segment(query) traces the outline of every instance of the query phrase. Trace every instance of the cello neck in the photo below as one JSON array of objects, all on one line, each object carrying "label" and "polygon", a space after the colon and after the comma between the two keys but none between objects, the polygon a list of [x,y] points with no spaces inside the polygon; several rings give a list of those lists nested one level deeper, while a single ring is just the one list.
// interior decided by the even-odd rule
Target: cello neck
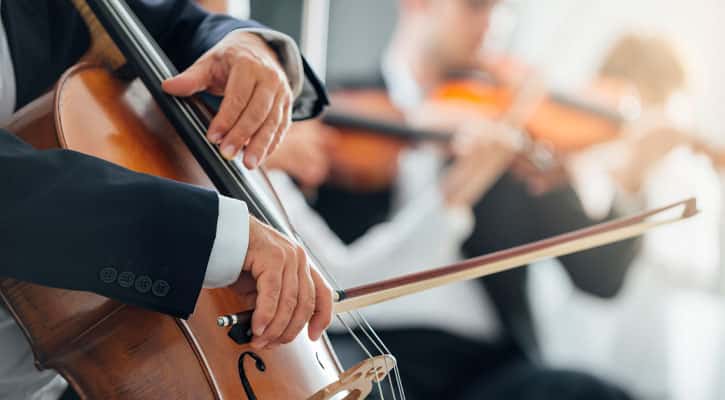
[{"label": "cello neck", "polygon": [[86,0],[71,0],[89,30],[90,40],[90,46],[83,58],[86,61],[103,63],[113,70],[118,69],[126,63],[126,59],[110,37],[105,29],[89,6]]},{"label": "cello neck", "polygon": [[274,201],[275,196],[274,192],[263,189],[265,178],[261,172],[247,170],[238,160],[226,160],[221,154],[217,146],[207,141],[206,134],[212,115],[201,101],[195,98],[180,98],[168,95],[161,87],[162,82],[178,74],[177,69],[129,7],[124,0],[87,0],[88,5],[97,19],[128,62],[132,66],[163,112],[218,190],[221,194],[244,201],[248,206],[251,214],[289,236],[294,237],[292,230],[283,212]]}]

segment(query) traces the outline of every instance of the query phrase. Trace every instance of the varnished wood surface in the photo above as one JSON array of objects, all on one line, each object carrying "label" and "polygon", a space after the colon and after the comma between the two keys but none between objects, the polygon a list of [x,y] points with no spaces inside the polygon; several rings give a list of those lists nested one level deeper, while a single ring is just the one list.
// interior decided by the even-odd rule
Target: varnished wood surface
[{"label": "varnished wood surface", "polygon": [[[11,312],[17,319],[33,347],[39,367],[57,369],[85,399],[245,399],[238,371],[238,358],[244,352],[253,350],[247,345],[238,345],[227,336],[227,330],[216,327],[216,316],[245,310],[238,296],[228,289],[203,290],[190,321],[182,321],[160,314],[125,305],[91,293],[55,289],[3,279],[0,283],[0,291]],[[68,71],[60,81],[54,94],[34,103],[20,114],[27,119],[15,121],[11,127],[18,134],[38,147],[64,147],[96,156],[137,171],[210,187],[210,182],[185,146],[159,111],[144,87],[136,82],[128,83],[117,80],[105,69],[81,64]],[[336,381],[341,371],[331,347],[325,339],[311,343],[304,331],[295,341],[270,351],[256,351],[266,364],[266,370],[260,373],[248,357],[245,363],[245,370],[258,399],[305,399],[324,387]]]}]

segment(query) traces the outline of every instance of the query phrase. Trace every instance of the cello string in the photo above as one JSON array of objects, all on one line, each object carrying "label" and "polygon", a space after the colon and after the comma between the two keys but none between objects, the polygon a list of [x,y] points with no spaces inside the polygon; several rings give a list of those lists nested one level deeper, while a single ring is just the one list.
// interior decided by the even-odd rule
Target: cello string
[{"label": "cello string", "polygon": [[[390,354],[388,353],[384,353],[382,348],[375,339],[375,337],[370,334],[367,329],[363,328],[362,332],[364,333],[367,338],[373,345],[376,349],[379,354]],[[357,311],[347,313],[356,321],[358,326],[362,326],[361,319],[365,318]],[[390,386],[390,390],[394,400],[396,400],[395,391],[393,387],[393,380],[388,376],[388,382]],[[388,363],[388,359],[384,357],[384,364],[387,371]],[[397,365],[393,365],[394,366],[390,369],[397,368]]]},{"label": "cello string", "polygon": [[[379,354],[392,354],[377,333],[360,312],[356,311],[350,313],[352,317],[356,319],[357,324],[361,327],[362,331],[367,337],[370,342],[374,344]],[[394,373],[397,388],[402,400],[405,397],[399,370],[396,362],[391,369]],[[391,388],[390,389],[395,399],[395,390],[393,387],[393,374],[388,377]],[[388,366],[388,359],[385,357],[385,365]]]},{"label": "cello string", "polygon": [[[362,340],[352,327],[346,322],[344,317],[348,317],[352,318],[355,327],[364,334],[368,342],[372,344],[376,350],[378,354],[383,355],[390,354],[385,344],[380,341],[378,335],[363,315],[358,311],[339,313],[337,318],[361,349],[367,354],[368,358],[373,360],[374,365],[378,362],[373,356],[368,347],[364,344]],[[381,398],[385,397],[379,380],[376,380],[376,386]],[[392,381],[389,380],[390,388],[394,400],[396,399]],[[335,286],[341,287],[333,275],[331,276]],[[396,364],[392,367],[396,371],[396,375],[400,375]],[[314,254],[311,254],[311,257],[315,258],[318,263],[317,265],[322,265]],[[332,275],[326,268],[324,271],[325,275]],[[386,368],[388,364],[387,358],[384,358]],[[402,393],[404,388],[400,387],[397,390]],[[378,337],[379,344],[373,339]],[[298,239],[305,243],[301,237]],[[387,379],[392,379],[388,376]],[[380,349],[383,348],[385,352]]]},{"label": "cello string", "polygon": [[[270,189],[269,193],[279,208],[289,230],[298,243],[303,246],[309,256],[331,284],[335,290],[340,290],[342,286],[332,272],[327,269],[321,260],[311,249],[307,244],[304,238],[295,229],[290,217],[277,193],[273,189],[273,185],[266,174],[261,174],[262,178],[266,181],[267,185]],[[357,327],[361,330],[365,329],[362,325],[356,322]],[[364,316],[360,315],[361,319],[365,320]]]},{"label": "cello string", "polygon": [[[303,246],[315,263],[322,271],[337,291],[342,287],[336,277],[326,268],[319,258],[310,248],[306,243],[304,239],[295,229],[290,217],[277,193],[273,190],[273,186],[267,174],[261,174],[270,189],[269,193],[279,208],[283,217],[291,232],[299,243]],[[367,337],[369,342],[373,344],[380,355],[391,354],[389,350],[380,337],[361,312],[355,311],[354,316],[349,313],[343,313],[352,317],[355,325]],[[401,400],[405,400],[405,397],[399,370],[396,363],[393,368],[396,378],[396,385],[401,396]],[[357,336],[352,328],[347,324],[343,324],[350,334],[364,351],[372,358],[372,354]],[[388,377],[391,387],[391,392],[395,398],[395,391],[392,387],[392,377]],[[338,315],[338,320],[344,321],[340,315]]]},{"label": "cello string", "polygon": [[[259,177],[266,185],[261,189],[266,189],[265,193],[277,206],[279,214],[285,223],[285,227],[289,235],[294,239],[303,247],[314,264],[337,291],[342,287],[335,275],[324,265],[326,265],[312,250],[307,244],[305,240],[295,228],[293,223],[272,183],[268,175],[260,172]],[[355,327],[367,337],[367,342],[371,344],[375,347],[377,354],[383,355],[391,354],[378,335],[363,315],[356,311],[355,315],[346,314],[352,317]],[[371,352],[367,345],[355,333],[355,329],[347,323],[343,324],[350,335],[356,339],[355,341],[368,356],[372,358]],[[391,383],[391,393],[396,392],[392,388],[392,380]],[[397,391],[402,392],[402,387],[399,387]],[[386,356],[385,361],[387,366],[388,359]],[[395,372],[399,375],[397,368]],[[338,320],[345,321],[340,319],[338,314]]]},{"label": "cello string", "polygon": [[[259,174],[262,179],[267,185],[262,189],[269,189],[264,192],[271,197],[272,201],[276,203],[281,217],[285,223],[285,227],[291,237],[297,241],[306,251],[309,257],[320,270],[328,279],[333,287],[337,290],[342,287],[337,279],[325,266],[325,265],[306,243],[304,239],[296,230],[281,200],[275,191],[271,182],[266,174]],[[363,315],[356,311],[356,315],[346,314],[352,317],[355,325],[364,335],[368,342],[372,344],[380,355],[387,354],[382,351],[380,345],[374,340],[375,336],[379,338]],[[355,333],[353,328],[348,324],[343,324],[347,330],[349,335],[353,336],[358,344],[365,354],[375,362],[378,362],[373,357],[369,348]],[[345,322],[339,314],[338,321]],[[394,393],[391,381],[391,393]],[[388,359],[386,356],[385,361],[387,366]],[[368,331],[373,330],[372,334]]]},{"label": "cello string", "polygon": [[[344,317],[348,315],[349,313],[338,314],[337,318],[346,329],[353,338],[358,344],[367,354],[369,359],[373,360],[373,366],[376,362],[374,358],[362,341],[350,326],[345,322]],[[376,380],[376,384],[378,392],[382,400],[384,400],[384,395],[380,381]]]},{"label": "cello string", "polygon": [[[156,79],[160,82],[173,76],[172,71],[167,64],[155,51],[151,51],[153,46],[124,6],[117,0],[105,0],[107,7],[114,15],[120,26],[125,32],[140,55],[151,69]],[[222,158],[217,151],[212,151],[212,153],[244,192],[248,201],[252,203],[260,216],[269,224],[273,225],[263,208],[258,202],[257,196],[253,196],[241,182],[241,176],[242,172],[236,164]],[[192,123],[197,135],[205,137],[206,126],[196,111],[189,103],[173,96],[172,98],[177,108],[184,113],[188,121]],[[383,348],[387,349],[362,314],[356,312],[355,323],[380,353],[384,354],[375,339],[379,340]],[[275,192],[271,189],[271,192],[279,204],[282,215],[286,218],[289,230],[299,238],[290,222],[285,210]],[[322,269],[324,273],[338,291],[340,286],[333,274],[318,262],[318,268]],[[349,325],[345,324],[348,332],[354,336],[357,342],[368,356],[372,358],[372,355],[362,341],[354,335]],[[212,150],[216,149],[207,141],[203,141]],[[378,388],[382,395],[382,390],[378,381]],[[398,380],[399,391],[403,389]],[[360,322],[365,320],[365,326]],[[267,175],[261,174],[265,179]],[[396,367],[396,374],[399,374]]]},{"label": "cello string", "polygon": [[[266,186],[262,188],[269,197],[276,203],[279,213],[284,222],[284,228],[288,231],[288,235],[304,248],[314,265],[328,280],[335,290],[339,290],[342,287],[336,277],[325,266],[318,257],[305,242],[304,238],[297,232],[282,202],[266,174],[260,173],[258,175]],[[373,356],[370,350],[349,325],[344,320],[340,314],[336,318],[343,323],[349,335],[353,337],[362,350],[369,358],[373,360],[373,365],[378,362]],[[359,313],[358,318],[354,319],[355,324],[365,335],[370,343],[374,345],[378,353],[382,355],[380,348],[372,339],[372,336],[360,321],[362,320],[367,322],[364,317]],[[378,391],[382,398],[385,397],[378,381]],[[254,201],[261,201],[265,200],[264,198],[256,199],[255,197]],[[234,164],[239,168],[239,163]],[[388,359],[385,358],[386,364]]]},{"label": "cello string", "polygon": [[[397,383],[398,389],[402,400],[406,399],[405,393],[403,389],[404,388],[400,371],[396,361],[396,363],[393,369]],[[386,353],[387,354],[392,354],[378,334],[372,327],[366,319],[363,319],[364,324],[367,325],[370,330]]]},{"label": "cello string", "polygon": [[[369,322],[359,310],[339,314],[338,317],[349,333],[372,359],[372,355],[367,347],[355,332],[355,329],[349,326],[345,321],[343,317],[347,316],[352,319],[355,327],[364,335],[367,340],[375,349],[377,354],[382,355],[389,355],[391,354],[387,347]],[[401,384],[401,380],[397,379],[395,383],[397,387],[397,391],[401,394],[401,400],[404,399],[404,391]],[[390,387],[390,391],[394,400],[397,400],[393,386],[392,376],[387,376]],[[391,369],[395,371],[395,377],[401,376],[396,362]],[[378,380],[378,387],[381,397],[384,397]],[[388,358],[384,358],[385,366],[388,367]],[[330,274],[329,271],[325,270],[326,274]],[[340,287],[336,280],[336,286]],[[313,253],[312,257],[316,257]],[[335,279],[333,275],[332,279]],[[373,362],[376,363],[375,359]]]}]

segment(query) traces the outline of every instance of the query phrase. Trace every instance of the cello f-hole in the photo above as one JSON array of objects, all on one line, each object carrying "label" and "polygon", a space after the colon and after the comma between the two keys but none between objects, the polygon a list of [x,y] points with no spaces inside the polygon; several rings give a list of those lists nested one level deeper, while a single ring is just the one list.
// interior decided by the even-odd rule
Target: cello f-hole
[{"label": "cello f-hole", "polygon": [[241,382],[248,400],[257,400],[257,398],[246,375],[244,364],[245,356],[249,356],[251,358],[255,361],[255,366],[258,371],[263,372],[266,370],[266,365],[260,356],[256,353],[247,351],[241,354],[239,358],[238,365],[238,369]]}]

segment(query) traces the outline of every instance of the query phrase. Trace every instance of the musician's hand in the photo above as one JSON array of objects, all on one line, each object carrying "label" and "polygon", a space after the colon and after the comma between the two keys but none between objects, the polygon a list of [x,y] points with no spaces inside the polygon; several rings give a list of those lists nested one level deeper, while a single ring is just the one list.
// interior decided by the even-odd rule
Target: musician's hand
[{"label": "musician's hand", "polygon": [[188,96],[205,91],[224,97],[218,113],[210,124],[208,135],[209,140],[219,145],[223,155],[230,159],[236,156],[245,147],[244,163],[249,168],[256,168],[277,146],[282,139],[291,122],[291,109],[293,102],[293,96],[289,83],[276,55],[261,37],[252,33],[241,31],[233,31],[205,54],[184,72],[164,82],[162,87],[167,93],[177,96]]},{"label": "musician's hand", "polygon": [[[668,125],[663,126],[658,124],[653,127],[631,127],[632,132],[618,141],[609,143],[601,153],[608,155],[607,159],[600,161],[603,165],[607,166],[618,185],[629,193],[638,193],[652,168],[678,146],[690,144],[694,141],[683,132]],[[694,149],[698,149],[697,142]],[[637,129],[642,131],[633,131]]]},{"label": "musician's hand", "polygon": [[[301,247],[292,243],[276,231],[250,216],[250,234],[249,245],[243,269],[247,273],[243,273],[234,287],[248,301],[253,300],[255,307],[252,318],[252,331],[254,336],[250,345],[256,348],[264,348],[290,342],[295,339],[306,323],[309,322],[309,335],[312,340],[317,340],[331,321],[332,313],[332,292],[328,285],[308,263],[306,254]],[[256,281],[256,293],[250,293],[249,275]]]},{"label": "musician's hand", "polygon": [[518,155],[512,163],[510,169],[513,176],[521,182],[525,184],[529,193],[534,196],[541,196],[548,193],[566,186],[571,180],[569,171],[566,164],[563,159],[558,158],[553,158],[550,163],[543,168],[534,164],[529,156],[523,155]]},{"label": "musician's hand", "polygon": [[278,150],[268,158],[265,167],[269,169],[279,169],[298,180],[302,188],[313,189],[324,183],[330,171],[330,160],[328,153],[327,128],[316,120],[310,120],[293,124],[284,142],[280,144]]},{"label": "musician's hand", "polygon": [[484,121],[478,123],[469,127],[475,127],[475,130],[464,129],[456,135],[452,148],[455,159],[443,178],[442,188],[448,207],[472,207],[508,167],[520,146],[517,136],[506,127],[495,123],[488,123],[483,127]]}]

